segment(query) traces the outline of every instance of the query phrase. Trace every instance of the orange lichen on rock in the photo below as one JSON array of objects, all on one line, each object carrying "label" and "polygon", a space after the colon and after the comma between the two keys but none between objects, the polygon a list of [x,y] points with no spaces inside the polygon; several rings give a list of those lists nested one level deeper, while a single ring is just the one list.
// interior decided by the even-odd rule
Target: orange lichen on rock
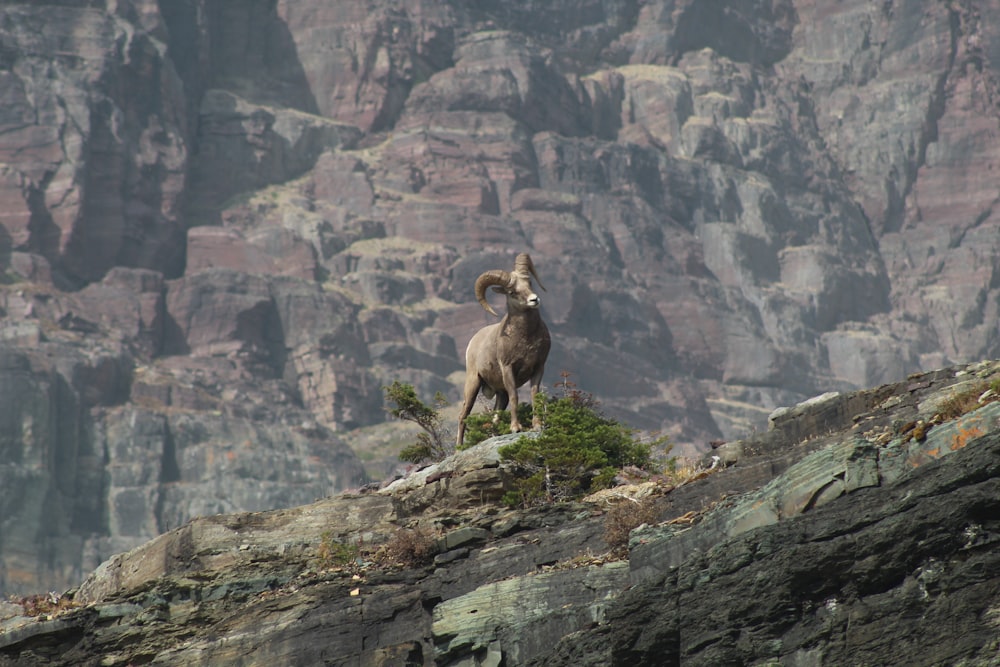
[{"label": "orange lichen on rock", "polygon": [[951,450],[954,451],[963,448],[970,441],[984,434],[984,432],[977,426],[966,427],[964,426],[958,426],[958,432],[952,437]]}]

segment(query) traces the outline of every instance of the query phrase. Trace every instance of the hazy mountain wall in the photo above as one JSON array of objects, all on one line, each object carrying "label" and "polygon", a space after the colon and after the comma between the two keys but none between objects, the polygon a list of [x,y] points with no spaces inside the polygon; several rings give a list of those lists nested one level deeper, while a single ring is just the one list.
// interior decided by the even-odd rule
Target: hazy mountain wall
[{"label": "hazy mountain wall", "polygon": [[614,415],[642,428],[665,430],[687,452],[763,425],[773,409],[825,391],[874,385],[948,363],[998,356],[998,232],[994,206],[1000,9],[989,3],[772,1],[381,3],[239,0],[76,2],[6,2],[0,21],[0,245],[4,413],[0,425],[0,582],[4,590],[57,589],[108,556],[200,513],[302,502],[365,481],[361,463],[339,436],[383,420],[381,386],[399,378],[429,399],[437,389],[456,400],[463,345],[489,318],[474,301],[470,284],[481,270],[508,267],[517,252],[530,251],[545,285],[543,311],[555,338],[545,384],[566,372]]}]

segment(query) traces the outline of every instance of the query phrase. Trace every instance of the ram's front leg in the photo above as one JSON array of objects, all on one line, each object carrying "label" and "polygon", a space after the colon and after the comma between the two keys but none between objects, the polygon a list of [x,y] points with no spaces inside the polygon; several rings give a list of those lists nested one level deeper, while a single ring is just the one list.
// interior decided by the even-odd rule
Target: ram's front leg
[{"label": "ram's front leg", "polygon": [[514,374],[512,366],[504,364],[501,368],[503,383],[508,396],[510,400],[511,421],[510,426],[512,433],[520,432],[522,427],[519,421],[517,412],[518,400],[517,388]]}]

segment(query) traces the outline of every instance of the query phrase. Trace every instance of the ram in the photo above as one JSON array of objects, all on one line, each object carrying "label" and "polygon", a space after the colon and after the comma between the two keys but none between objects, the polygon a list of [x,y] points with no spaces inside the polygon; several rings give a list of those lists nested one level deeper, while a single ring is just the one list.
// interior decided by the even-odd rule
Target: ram
[{"label": "ram", "polygon": [[[475,283],[475,295],[481,306],[492,315],[498,316],[486,299],[487,287],[506,296],[507,311],[501,322],[481,328],[471,339],[466,349],[466,378],[464,388],[464,399],[458,423],[457,446],[464,444],[465,418],[469,415],[480,392],[488,398],[496,398],[494,410],[503,410],[511,403],[511,432],[523,430],[517,415],[518,396],[517,389],[529,380],[532,406],[539,389],[551,343],[550,334],[539,313],[540,299],[533,289],[531,281],[532,276],[544,291],[529,254],[523,253],[516,257],[514,271],[492,270],[480,274]],[[535,409],[532,427],[537,429],[540,425],[539,412]]]}]

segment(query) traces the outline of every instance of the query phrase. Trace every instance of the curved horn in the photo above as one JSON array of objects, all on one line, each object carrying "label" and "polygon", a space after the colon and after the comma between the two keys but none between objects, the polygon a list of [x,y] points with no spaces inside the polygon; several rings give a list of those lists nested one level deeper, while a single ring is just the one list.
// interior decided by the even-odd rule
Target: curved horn
[{"label": "curved horn", "polygon": [[532,261],[529,254],[525,253],[520,253],[515,260],[515,272],[523,274],[530,273],[543,291],[547,291],[546,289],[539,279]]},{"label": "curved horn", "polygon": [[501,270],[491,270],[485,272],[478,277],[475,284],[475,294],[478,301],[485,310],[494,316],[498,316],[494,309],[490,305],[486,299],[485,291],[489,286],[498,285],[508,287],[511,280],[511,276],[508,272]]}]

